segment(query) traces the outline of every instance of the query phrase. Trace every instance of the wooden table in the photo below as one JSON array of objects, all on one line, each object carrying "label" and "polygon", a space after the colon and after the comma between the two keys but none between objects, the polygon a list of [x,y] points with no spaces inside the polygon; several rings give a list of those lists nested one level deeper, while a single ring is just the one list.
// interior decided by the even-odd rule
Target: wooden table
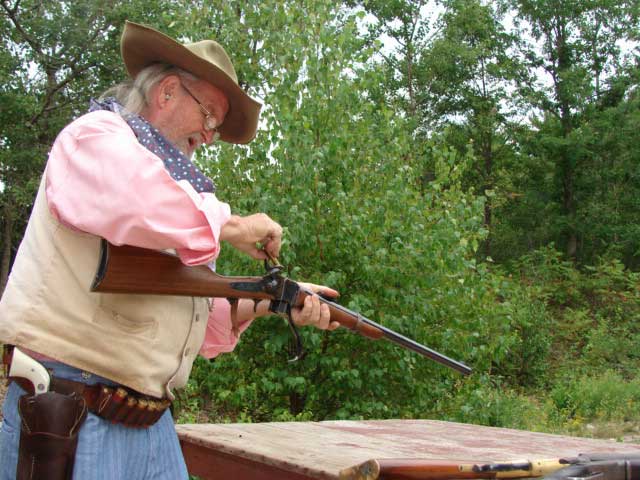
[{"label": "wooden table", "polygon": [[430,420],[385,420],[381,421],[359,421],[293,422],[249,424],[189,424],[176,426],[189,472],[204,479],[261,480],[276,480],[340,479],[357,478],[343,472],[372,459],[441,459],[484,462],[529,459],[549,459],[588,453],[632,453],[640,456],[640,445],[547,434]]}]

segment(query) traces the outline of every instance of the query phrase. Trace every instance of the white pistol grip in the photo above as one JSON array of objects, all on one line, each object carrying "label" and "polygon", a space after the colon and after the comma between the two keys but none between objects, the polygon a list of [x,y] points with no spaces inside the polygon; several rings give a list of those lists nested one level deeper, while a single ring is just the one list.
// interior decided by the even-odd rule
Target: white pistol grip
[{"label": "white pistol grip", "polygon": [[11,364],[8,377],[20,377],[28,379],[33,385],[35,394],[37,395],[48,391],[50,383],[50,376],[46,369],[38,362],[21,351],[17,347],[13,347],[13,351]]}]

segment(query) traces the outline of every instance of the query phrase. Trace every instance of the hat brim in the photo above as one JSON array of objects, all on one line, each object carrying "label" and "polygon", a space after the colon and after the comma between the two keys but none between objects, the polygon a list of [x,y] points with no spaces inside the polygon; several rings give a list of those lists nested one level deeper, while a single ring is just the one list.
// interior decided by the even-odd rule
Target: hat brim
[{"label": "hat brim", "polygon": [[121,54],[128,73],[133,78],[144,68],[154,63],[161,62],[176,66],[212,84],[224,92],[229,102],[229,110],[222,125],[218,129],[221,140],[231,143],[243,144],[248,143],[254,138],[256,134],[261,104],[250,97],[223,71],[212,63],[197,55],[180,43],[156,30],[146,26],[127,21],[121,38]]}]

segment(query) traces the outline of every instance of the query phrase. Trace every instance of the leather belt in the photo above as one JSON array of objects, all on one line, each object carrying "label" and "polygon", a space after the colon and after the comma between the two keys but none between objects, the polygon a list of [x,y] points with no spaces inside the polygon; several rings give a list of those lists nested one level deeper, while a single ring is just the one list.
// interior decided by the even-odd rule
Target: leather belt
[{"label": "leather belt", "polygon": [[[146,428],[156,423],[159,419],[170,406],[171,402],[166,399],[159,399],[141,394],[123,386],[108,386],[100,384],[90,385],[79,382],[61,378],[51,375],[50,391],[68,395],[75,392],[84,399],[90,412],[106,420],[129,427],[140,428]],[[24,378],[15,377],[8,379],[9,382],[14,381],[24,390],[32,394],[34,393],[33,384]],[[12,355],[6,353],[6,347],[3,361],[8,371]]]}]

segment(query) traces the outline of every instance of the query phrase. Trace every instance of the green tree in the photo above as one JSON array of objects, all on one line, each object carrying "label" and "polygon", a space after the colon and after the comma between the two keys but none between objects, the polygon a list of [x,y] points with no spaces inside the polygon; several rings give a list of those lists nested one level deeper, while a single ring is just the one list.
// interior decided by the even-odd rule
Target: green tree
[{"label": "green tree", "polygon": [[502,203],[510,192],[505,190],[505,180],[500,178],[505,159],[514,156],[509,143],[509,121],[516,109],[515,101],[510,101],[509,93],[515,90],[517,80],[523,76],[523,70],[513,55],[516,39],[502,28],[500,14],[491,6],[479,1],[452,1],[442,2],[445,9],[440,18],[438,34],[422,53],[418,70],[420,74],[416,81],[422,122],[426,130],[445,129],[447,141],[463,152],[470,148],[477,160],[468,175],[467,183],[481,193],[489,195],[484,205],[484,223],[490,234],[485,242],[483,252],[486,256],[491,254],[491,235],[494,202]]},{"label": "green tree", "polygon": [[557,214],[551,218],[551,238],[557,238],[569,257],[576,258],[584,238],[580,216],[588,215],[584,207],[592,192],[587,191],[581,179],[593,174],[595,166],[591,162],[592,154],[585,145],[586,138],[582,129],[590,120],[589,109],[600,101],[606,93],[602,88],[619,74],[621,66],[620,42],[633,38],[637,33],[638,4],[634,1],[595,0],[587,2],[575,0],[548,0],[540,1],[518,0],[507,4],[515,9],[517,23],[523,36],[529,35],[538,43],[527,51],[526,56],[530,62],[531,78],[536,79],[534,72],[545,72],[544,82],[531,82],[526,90],[531,106],[541,112],[534,125],[525,154],[552,168],[551,200],[557,205]]},{"label": "green tree", "polygon": [[[383,60],[384,69],[386,77],[383,86],[383,95],[397,100],[408,117],[417,117],[418,111],[418,81],[420,73],[418,64],[423,49],[430,41],[432,16],[427,13],[434,3],[427,0],[396,0],[392,1],[376,0],[364,0],[360,2],[346,2],[349,6],[361,8],[374,18],[369,24],[368,38],[378,49],[377,55]],[[394,47],[390,50],[382,48],[384,37],[384,42]]]}]

